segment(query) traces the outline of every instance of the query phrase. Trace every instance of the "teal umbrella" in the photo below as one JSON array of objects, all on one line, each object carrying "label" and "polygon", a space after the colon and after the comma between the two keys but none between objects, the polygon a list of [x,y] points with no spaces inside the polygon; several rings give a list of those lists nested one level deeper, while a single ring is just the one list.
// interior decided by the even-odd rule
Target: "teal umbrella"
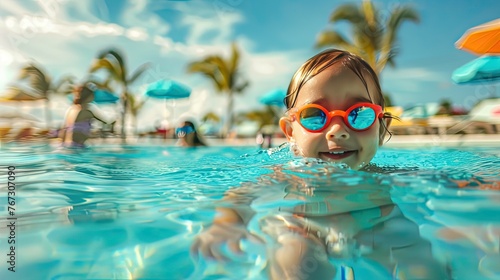
[{"label": "teal umbrella", "polygon": [[114,93],[104,90],[100,89],[96,89],[98,90],[94,91],[94,102],[101,104],[103,104],[116,103],[120,98],[116,95]]},{"label": "teal umbrella", "polygon": [[[119,97],[113,93],[106,90],[100,89],[98,89],[94,91],[94,98],[93,102],[100,104],[112,104],[116,103],[119,99]],[[74,96],[69,94],[68,98],[72,101],[73,101]]]},{"label": "teal umbrella", "polygon": [[482,56],[456,69],[452,74],[452,79],[454,83],[461,84],[470,84],[489,83],[497,81],[500,81],[500,56]]},{"label": "teal umbrella", "polygon": [[187,86],[172,80],[159,80],[149,85],[146,90],[146,95],[153,98],[164,99],[172,99],[185,98],[189,97],[191,93],[191,89]]},{"label": "teal umbrella", "polygon": [[285,107],[284,99],[286,96],[286,91],[282,89],[276,89],[271,91],[270,91],[263,95],[259,100],[261,104],[268,105],[281,107]]},{"label": "teal umbrella", "polygon": [[[189,97],[191,93],[191,88],[183,84],[173,80],[163,79],[149,84],[146,90],[145,95],[152,98],[170,100],[185,98]],[[175,106],[175,102],[172,102],[172,118],[174,117],[173,110]]]}]

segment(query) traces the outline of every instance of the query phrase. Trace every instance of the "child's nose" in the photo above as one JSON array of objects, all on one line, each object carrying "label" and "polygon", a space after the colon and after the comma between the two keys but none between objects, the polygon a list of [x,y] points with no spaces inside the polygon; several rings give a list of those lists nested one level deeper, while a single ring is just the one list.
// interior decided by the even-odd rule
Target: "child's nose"
[{"label": "child's nose", "polygon": [[334,117],[328,127],[326,135],[327,139],[341,139],[345,140],[349,139],[350,135],[349,135],[347,127],[342,118],[338,117]]}]

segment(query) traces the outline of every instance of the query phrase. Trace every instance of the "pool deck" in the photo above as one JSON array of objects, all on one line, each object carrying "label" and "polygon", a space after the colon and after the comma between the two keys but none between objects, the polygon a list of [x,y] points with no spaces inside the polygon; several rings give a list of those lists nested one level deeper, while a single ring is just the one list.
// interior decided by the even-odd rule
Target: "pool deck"
[{"label": "pool deck", "polygon": [[500,147],[500,134],[464,134],[462,135],[457,134],[453,135],[395,135],[385,144],[389,147],[433,147],[437,146],[450,147],[472,147],[476,146],[487,147]]},{"label": "pool deck", "polygon": [[[466,134],[460,135],[395,135],[384,145],[388,147],[462,147],[500,147],[500,134]],[[206,141],[209,146],[256,146],[255,138],[220,139],[216,138],[207,138]],[[131,138],[126,139],[128,144],[137,145],[145,144],[146,145],[175,145],[176,139],[144,138]],[[105,144],[120,143],[122,139],[114,138],[106,138],[104,139],[92,139],[92,144]],[[273,140],[273,146],[277,146],[287,140],[285,138],[277,138]]]}]

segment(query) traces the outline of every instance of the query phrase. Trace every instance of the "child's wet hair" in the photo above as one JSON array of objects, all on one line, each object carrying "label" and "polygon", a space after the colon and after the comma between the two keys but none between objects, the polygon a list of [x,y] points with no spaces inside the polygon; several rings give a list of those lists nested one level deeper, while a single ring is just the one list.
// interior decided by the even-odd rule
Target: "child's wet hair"
[{"label": "child's wet hair", "polygon": [[[306,82],[329,67],[333,65],[341,63],[342,67],[346,67],[353,71],[360,79],[363,83],[369,95],[373,102],[384,107],[385,104],[377,74],[367,62],[358,56],[346,51],[335,49],[328,49],[312,57],[303,64],[295,73],[289,85],[287,94],[284,100],[287,109],[293,108],[296,104],[299,92]],[[376,89],[375,98],[370,94],[366,80],[364,75],[368,75],[373,80]]]}]

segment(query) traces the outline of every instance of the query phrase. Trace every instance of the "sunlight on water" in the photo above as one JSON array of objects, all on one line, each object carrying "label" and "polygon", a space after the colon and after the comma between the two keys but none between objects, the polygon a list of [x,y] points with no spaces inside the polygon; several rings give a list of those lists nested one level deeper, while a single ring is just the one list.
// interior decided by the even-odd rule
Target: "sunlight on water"
[{"label": "sunlight on water", "polygon": [[[431,245],[433,258],[451,268],[456,279],[489,279],[500,278],[498,267],[500,244],[500,194],[498,185],[500,161],[497,149],[479,148],[417,150],[413,149],[381,149],[368,171],[353,171],[343,166],[312,159],[293,158],[287,148],[259,151],[252,147],[214,147],[197,149],[151,146],[102,146],[79,150],[56,150],[48,146],[6,145],[0,151],[0,182],[7,182],[6,166],[15,166],[16,174],[16,279],[31,279],[34,270],[40,279],[116,278],[121,279],[153,278],[170,279],[217,279],[224,278],[265,279],[265,268],[269,261],[267,251],[275,242],[272,237],[283,224],[279,217],[287,218],[286,214],[269,219],[269,213],[332,213],[341,209],[370,209],[382,201],[394,201],[407,219],[405,230],[386,222],[385,228],[395,227],[389,242],[404,243],[408,238],[421,239]],[[255,216],[249,221],[248,228],[268,244],[246,240],[239,245],[244,254],[234,254],[227,248],[222,248],[232,263],[222,265],[190,254],[190,247],[196,236],[211,225],[217,207],[233,207],[221,199],[229,189],[249,196]],[[342,269],[354,269],[357,279],[371,279],[390,276],[392,272],[386,269],[383,261],[366,258],[375,247],[366,245],[366,237],[361,236],[331,246],[331,262]],[[2,223],[7,224],[7,199],[0,199]],[[3,228],[0,243],[7,247],[7,237]],[[7,271],[4,260],[0,278],[5,279]],[[414,224],[420,231],[420,235],[410,232]],[[378,241],[383,245],[390,234]]]}]

